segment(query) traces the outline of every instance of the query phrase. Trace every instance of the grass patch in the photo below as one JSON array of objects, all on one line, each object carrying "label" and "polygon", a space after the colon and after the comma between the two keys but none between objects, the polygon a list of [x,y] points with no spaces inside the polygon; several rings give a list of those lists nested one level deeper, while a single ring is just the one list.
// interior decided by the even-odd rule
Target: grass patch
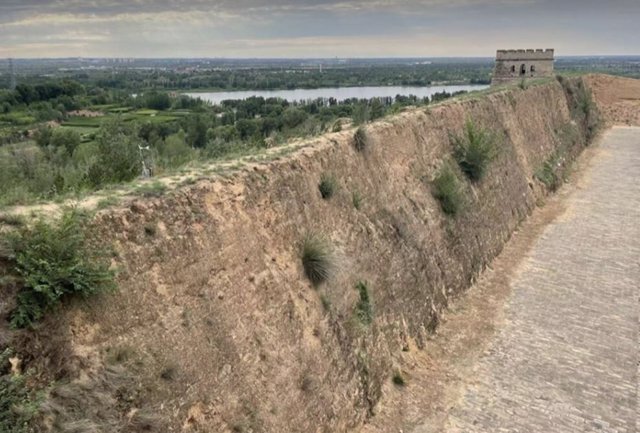
[{"label": "grass patch", "polygon": [[519,83],[518,86],[521,90],[526,90],[528,86],[527,80],[524,78],[522,78]]},{"label": "grass patch", "polygon": [[406,382],[401,372],[397,371],[392,375],[392,380],[393,384],[400,387],[404,387],[406,384]]},{"label": "grass patch", "polygon": [[108,208],[117,205],[120,201],[118,197],[114,196],[110,196],[100,200],[96,205],[96,209],[100,210]]},{"label": "grass patch", "polygon": [[362,205],[363,199],[362,195],[357,191],[352,192],[352,203],[354,207],[356,210],[360,210]]},{"label": "grass patch", "polygon": [[320,298],[323,309],[325,312],[329,312],[331,309],[331,303],[327,296],[325,295],[321,295]]},{"label": "grass patch", "polygon": [[360,126],[357,129],[354,135],[354,146],[357,150],[361,152],[365,150],[368,146],[369,139],[365,130],[364,127]]},{"label": "grass patch", "polygon": [[135,193],[147,198],[159,197],[165,194],[168,189],[166,185],[158,181],[151,183],[146,183],[142,185],[135,189]]},{"label": "grass patch", "polygon": [[335,260],[332,247],[327,239],[322,236],[314,234],[309,234],[304,239],[302,245],[301,258],[305,274],[314,285],[318,285],[330,278],[335,267]]},{"label": "grass patch", "polygon": [[489,164],[496,157],[497,151],[495,143],[496,139],[495,135],[486,129],[478,126],[472,120],[468,120],[465,125],[462,135],[458,136],[452,136],[452,140],[454,147],[454,155],[457,162],[461,169],[470,180],[475,181],[479,181],[484,175]]},{"label": "grass patch", "polygon": [[108,364],[123,364],[128,362],[134,358],[135,352],[131,347],[125,346],[108,349],[107,360]]},{"label": "grass patch", "polygon": [[24,225],[25,223],[24,217],[20,215],[12,214],[1,214],[0,217],[0,225],[5,225],[9,226],[20,227]]},{"label": "grass patch", "polygon": [[156,224],[152,223],[149,223],[144,226],[144,231],[147,236],[151,237],[155,236],[157,231],[157,227]]},{"label": "grass patch", "polygon": [[323,199],[327,200],[331,198],[336,192],[338,188],[338,183],[336,179],[333,175],[325,173],[321,177],[320,182],[318,186],[320,192]]},{"label": "grass patch", "polygon": [[176,366],[172,364],[167,366],[161,371],[160,376],[163,380],[168,381],[172,381],[176,379],[178,375],[178,370]]},{"label": "grass patch", "polygon": [[454,216],[462,210],[465,201],[463,189],[462,185],[455,172],[449,164],[445,164],[438,172],[433,182],[433,195],[439,202],[444,213],[448,215]]},{"label": "grass patch", "polygon": [[558,151],[549,157],[535,173],[536,178],[542,182],[546,186],[549,191],[553,192],[557,191],[564,181],[562,174],[563,162],[562,152]]},{"label": "grass patch", "polygon": [[366,326],[370,325],[373,320],[373,306],[370,298],[368,286],[366,282],[360,281],[356,284],[356,288],[359,293],[359,299],[356,305],[356,315],[361,323]]},{"label": "grass patch", "polygon": [[[21,374],[2,374],[0,377],[0,431],[8,433],[29,433],[35,431],[30,428],[31,421],[37,413],[43,399],[43,395],[38,395],[31,390],[27,384],[27,378]],[[0,355],[0,371],[8,371],[9,358],[14,355],[11,349],[6,349]]]},{"label": "grass patch", "polygon": [[26,226],[15,232],[6,234],[4,239],[9,252],[7,260],[18,278],[20,288],[17,295],[17,304],[11,316],[11,325],[16,328],[23,328],[31,325],[42,317],[51,309],[67,298],[75,296],[87,297],[100,291],[113,288],[114,273],[109,270],[108,259],[105,253],[98,251],[89,244],[85,237],[84,219],[76,210],[65,212],[58,221],[51,223],[41,220],[31,227]]}]

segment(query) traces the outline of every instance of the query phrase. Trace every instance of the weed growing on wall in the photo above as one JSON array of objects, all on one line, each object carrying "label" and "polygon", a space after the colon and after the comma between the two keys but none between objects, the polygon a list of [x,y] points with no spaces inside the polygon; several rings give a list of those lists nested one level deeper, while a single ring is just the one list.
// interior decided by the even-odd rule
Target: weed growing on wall
[{"label": "weed growing on wall", "polygon": [[304,239],[302,243],[301,258],[305,274],[314,285],[318,285],[330,278],[335,267],[335,260],[332,248],[328,240],[323,236],[315,234],[308,234]]},{"label": "weed growing on wall", "polygon": [[557,79],[562,86],[566,96],[571,112],[573,118],[579,126],[584,136],[587,145],[594,138],[598,131],[601,123],[599,113],[591,92],[584,83],[582,79],[570,80],[558,74]]},{"label": "weed growing on wall", "polygon": [[321,176],[321,180],[318,186],[320,192],[323,199],[328,200],[334,195],[338,188],[338,183],[336,179],[333,175],[325,173]]},{"label": "weed growing on wall", "polygon": [[407,384],[401,372],[399,371],[395,371],[392,377],[392,381],[396,386],[403,387]]},{"label": "weed growing on wall", "polygon": [[462,185],[455,172],[449,164],[445,164],[438,172],[433,182],[433,195],[439,202],[444,213],[448,215],[454,216],[460,212],[464,205],[464,194]]},{"label": "weed growing on wall", "polygon": [[362,205],[363,199],[362,195],[357,191],[352,192],[352,203],[354,207],[356,210],[360,210]]},{"label": "weed growing on wall", "polygon": [[558,150],[548,158],[536,172],[535,174],[536,178],[542,182],[546,186],[549,191],[555,192],[562,184],[564,180],[562,175],[564,159],[564,153],[562,150]]},{"label": "weed growing on wall", "polygon": [[362,324],[367,326],[371,324],[373,320],[373,306],[371,301],[368,287],[366,282],[360,281],[356,284],[356,288],[359,293],[359,299],[356,305],[356,314],[359,320]]},{"label": "weed growing on wall", "polygon": [[369,139],[364,128],[365,127],[359,126],[354,135],[354,144],[355,148],[359,151],[363,151],[367,148]]},{"label": "weed growing on wall", "polygon": [[472,120],[468,120],[465,124],[463,133],[460,135],[454,135],[451,137],[454,147],[454,155],[457,162],[461,169],[470,180],[475,181],[479,181],[484,175],[490,162],[496,157],[497,151],[495,134],[484,128],[477,126]]}]

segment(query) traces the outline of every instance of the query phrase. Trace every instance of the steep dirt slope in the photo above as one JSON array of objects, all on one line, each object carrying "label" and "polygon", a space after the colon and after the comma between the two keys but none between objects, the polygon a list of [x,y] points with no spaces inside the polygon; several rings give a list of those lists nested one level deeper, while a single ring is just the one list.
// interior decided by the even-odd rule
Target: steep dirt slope
[{"label": "steep dirt slope", "polygon": [[[352,130],[316,139],[313,145],[283,160],[249,169],[229,178],[205,181],[158,199],[136,201],[127,209],[103,211],[96,217],[95,234],[115,247],[114,265],[120,267],[119,292],[71,306],[25,339],[23,352],[40,355],[23,361],[55,378],[73,378],[72,383],[54,386],[42,422],[49,430],[68,431],[80,424],[88,431],[124,431],[275,432],[344,431],[357,427],[374,413],[383,385],[394,373],[394,359],[404,350],[419,350],[437,326],[440,314],[451,298],[460,295],[501,250],[511,234],[548,192],[535,175],[548,160],[558,172],[584,148],[589,127],[576,100],[583,90],[580,78],[561,84],[554,80],[522,90],[514,88],[407,112],[367,126],[368,143],[364,151],[355,150]],[[432,195],[430,183],[439,167],[452,156],[451,134],[459,134],[467,118],[499,134],[499,153],[484,179],[474,185],[465,180],[466,207],[456,218],[446,216]],[[339,265],[328,282],[315,289],[304,276],[300,258],[300,244],[307,233],[320,233],[330,238]],[[362,325],[354,314],[359,295],[354,285],[366,280],[374,307],[373,324]],[[324,173],[334,174],[340,186],[333,198],[323,201],[317,186]],[[360,209],[354,208],[353,193],[362,196]]]}]

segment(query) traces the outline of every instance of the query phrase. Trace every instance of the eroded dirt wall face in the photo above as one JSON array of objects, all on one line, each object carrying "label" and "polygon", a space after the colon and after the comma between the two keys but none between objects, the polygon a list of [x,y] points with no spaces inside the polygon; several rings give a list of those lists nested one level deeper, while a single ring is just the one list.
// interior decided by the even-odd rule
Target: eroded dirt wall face
[{"label": "eroded dirt wall face", "polygon": [[[460,295],[499,252],[512,233],[545,194],[545,186],[533,175],[561,145],[577,149],[584,144],[579,139],[568,145],[559,132],[571,127],[571,112],[562,86],[555,81],[523,90],[517,89],[413,111],[366,126],[367,144],[361,152],[353,146],[353,130],[317,138],[313,145],[283,160],[251,168],[231,178],[206,181],[159,199],[138,201],[128,209],[100,213],[95,228],[107,242],[113,242],[119,255],[113,260],[121,269],[118,292],[66,313],[72,343],[86,370],[99,377],[106,368],[126,370],[131,379],[120,394],[107,390],[115,404],[111,421],[133,431],[145,423],[136,419],[145,414],[149,430],[216,432],[275,432],[346,431],[374,414],[382,383],[392,375],[394,355],[403,350],[417,350],[437,325],[439,314],[451,298]],[[456,218],[444,214],[431,192],[431,182],[442,163],[452,158],[451,134],[460,134],[467,119],[498,134],[498,152],[485,177],[475,184],[464,179],[466,206]],[[323,234],[332,242],[337,265],[328,281],[314,288],[304,274],[300,258],[301,241],[309,233]],[[369,326],[357,318],[358,281],[366,282],[373,307],[373,321]],[[333,197],[324,201],[317,187],[323,174],[333,174],[339,185]],[[358,210],[354,204],[354,194],[361,198]],[[82,415],[101,425],[95,415]]]}]

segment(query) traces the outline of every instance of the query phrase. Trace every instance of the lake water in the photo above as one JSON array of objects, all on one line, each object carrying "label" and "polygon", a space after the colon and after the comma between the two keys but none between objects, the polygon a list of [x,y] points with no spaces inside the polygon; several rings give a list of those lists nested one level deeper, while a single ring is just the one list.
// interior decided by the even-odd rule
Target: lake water
[{"label": "lake water", "polygon": [[340,101],[352,98],[365,99],[380,97],[389,97],[414,95],[421,98],[445,91],[451,93],[462,91],[472,91],[486,89],[489,85],[446,85],[442,86],[412,87],[394,86],[347,87],[310,89],[241,91],[221,92],[208,92],[184,93],[191,97],[200,98],[213,104],[220,104],[223,100],[238,99],[246,99],[253,96],[261,96],[265,98],[281,98],[291,102],[313,100],[319,98],[334,98]]}]

